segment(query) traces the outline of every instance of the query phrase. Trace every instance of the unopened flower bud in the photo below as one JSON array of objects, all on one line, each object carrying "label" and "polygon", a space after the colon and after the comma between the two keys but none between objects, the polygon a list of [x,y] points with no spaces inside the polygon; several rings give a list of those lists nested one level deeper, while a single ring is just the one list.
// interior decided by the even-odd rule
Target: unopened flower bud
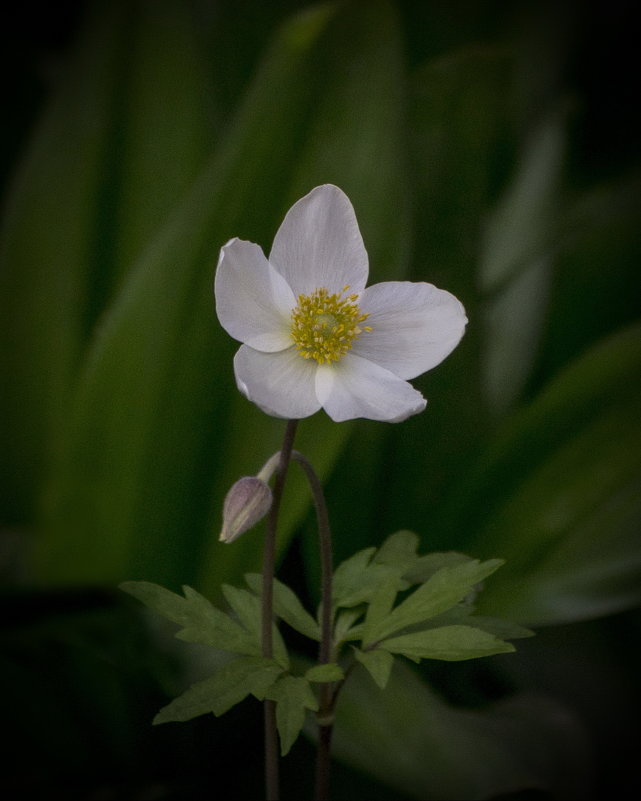
[{"label": "unopened flower bud", "polygon": [[223,527],[219,538],[221,542],[230,543],[261,520],[269,511],[272,501],[272,492],[266,482],[257,476],[240,478],[228,492],[223,505]]}]

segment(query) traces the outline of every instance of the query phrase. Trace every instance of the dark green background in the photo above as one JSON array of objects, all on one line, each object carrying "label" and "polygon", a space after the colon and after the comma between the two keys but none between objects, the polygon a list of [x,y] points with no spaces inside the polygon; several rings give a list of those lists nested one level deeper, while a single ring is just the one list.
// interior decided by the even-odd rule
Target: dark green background
[{"label": "dark green background", "polygon": [[[219,249],[232,235],[258,242],[267,251],[286,208],[318,183],[336,182],[352,199],[370,257],[371,280],[425,280],[456,293],[469,312],[468,332],[448,361],[413,383],[430,399],[426,412],[400,425],[331,422],[321,413],[301,424],[298,444],[325,478],[338,561],[404,527],[420,533],[423,551],[449,549],[508,560],[481,595],[481,609],[536,628],[537,637],[517,643],[517,654],[455,665],[435,663],[399,675],[382,700],[361,675],[345,699],[336,742],[335,798],[585,798],[639,791],[636,759],[641,581],[641,329],[639,323],[640,189],[637,59],[631,3],[369,2],[328,3],[125,1],[22,5],[3,29],[4,118],[1,160],[4,194],[0,281],[1,561],[4,630],[0,655],[5,725],[10,743],[1,781],[12,798],[150,799],[259,798],[262,792],[260,707],[248,701],[222,718],[150,727],[157,708],[210,669],[215,656],[180,649],[167,631],[116,589],[121,580],[147,579],[175,589],[189,583],[219,603],[221,582],[236,583],[260,565],[261,533],[256,530],[227,548],[217,542],[222,500],[233,480],[256,471],[279,445],[283,422],[265,417],[234,389],[231,361],[236,345],[217,324],[210,290]],[[304,484],[293,472],[284,503],[280,575],[314,605],[318,580],[313,517]],[[301,739],[283,765],[284,797],[310,797],[313,749]]]}]

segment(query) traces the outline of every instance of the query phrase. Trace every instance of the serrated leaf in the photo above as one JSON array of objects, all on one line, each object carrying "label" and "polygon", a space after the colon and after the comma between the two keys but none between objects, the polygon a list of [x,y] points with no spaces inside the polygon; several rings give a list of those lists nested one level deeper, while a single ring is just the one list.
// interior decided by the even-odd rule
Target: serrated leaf
[{"label": "serrated leaf", "polygon": [[381,581],[373,595],[367,609],[363,626],[363,640],[364,644],[368,644],[372,642],[379,627],[382,626],[390,614],[397,596],[399,585],[399,573],[392,571],[388,576]]},{"label": "serrated leaf", "polygon": [[[252,636],[260,649],[262,649],[262,613],[260,599],[248,591],[224,584],[222,588],[223,594],[232,609],[237,615],[242,625]],[[272,626],[272,635],[273,657],[284,669],[289,669],[289,659],[288,652],[280,632],[274,622]]]},{"label": "serrated leaf", "polygon": [[[273,589],[273,600],[274,614],[297,631],[312,639],[320,641],[321,637],[320,628],[317,622],[305,609],[295,593],[286,585],[275,578]],[[250,589],[260,597],[262,593],[262,574],[245,574],[245,579]]]},{"label": "serrated leaf", "polygon": [[333,591],[333,600],[335,605],[348,606],[355,605],[350,602],[352,594],[359,592],[361,579],[376,551],[376,547],[370,547],[357,552],[337,566],[334,571],[332,587]]},{"label": "serrated leaf", "polygon": [[161,586],[150,582],[140,581],[128,581],[120,583],[119,588],[137,599],[154,611],[173,622],[184,624],[188,618],[185,607],[185,599]]},{"label": "serrated leaf", "polygon": [[261,655],[261,649],[260,644],[253,635],[240,626],[228,615],[217,608],[207,599],[191,587],[184,586],[183,591],[187,602],[185,606],[186,616],[186,622],[183,629],[176,634],[178,638],[188,642],[197,642],[241,654],[250,655]]},{"label": "serrated leaf", "polygon": [[388,615],[368,632],[366,645],[382,639],[399,630],[420,623],[429,618],[445,611],[463,600],[473,587],[492,573],[503,564],[502,560],[494,559],[482,563],[477,560],[452,567],[444,567],[417,589]]},{"label": "serrated leaf", "polygon": [[361,635],[356,629],[360,630],[362,626],[357,626],[353,627],[353,625],[362,615],[362,609],[349,609],[342,610],[338,613],[334,627],[334,643],[336,648],[344,641],[356,639],[360,639]]},{"label": "serrated leaf", "polygon": [[338,681],[344,678],[344,671],[338,664],[334,663],[326,663],[328,664],[316,665],[305,672],[304,677],[308,682],[321,683]]},{"label": "serrated leaf", "polygon": [[392,572],[397,576],[396,581],[399,589],[405,586],[395,570],[384,564],[377,564],[371,560],[377,549],[373,547],[361,550],[342,562],[335,570],[333,580],[333,607],[352,607],[371,600],[382,582],[386,580]]},{"label": "serrated leaf", "polygon": [[276,718],[280,739],[282,756],[287,754],[300,733],[305,720],[306,710],[316,711],[318,707],[318,702],[307,680],[301,677],[285,676],[278,680],[266,693],[265,697],[276,701]]},{"label": "serrated leaf", "polygon": [[419,543],[419,538],[416,533],[408,530],[400,530],[389,536],[378,549],[373,558],[374,562],[391,566],[399,569],[404,573],[411,568],[418,559],[417,550]]},{"label": "serrated leaf", "polygon": [[385,689],[389,679],[394,661],[394,658],[389,651],[376,648],[371,650],[363,651],[357,648],[354,648],[356,659],[364,666],[380,689]]},{"label": "serrated leaf", "polygon": [[261,652],[260,642],[251,634],[192,588],[184,586],[185,598],[151,582],[130,582],[120,584],[121,589],[139,600],[155,612],[183,627],[176,634],[176,638],[189,642],[199,643],[230,652],[252,656],[258,656]]},{"label": "serrated leaf", "polygon": [[161,709],[152,723],[183,722],[210,712],[219,717],[250,694],[261,700],[267,690],[282,672],[282,667],[273,661],[259,657],[240,657],[224,664],[214,675],[193,685],[183,694]]},{"label": "serrated leaf", "polygon": [[499,639],[487,632],[468,625],[452,625],[408,634],[380,641],[378,647],[394,653],[398,653],[413,659],[434,659],[450,661],[458,661],[514,651],[514,646]]}]

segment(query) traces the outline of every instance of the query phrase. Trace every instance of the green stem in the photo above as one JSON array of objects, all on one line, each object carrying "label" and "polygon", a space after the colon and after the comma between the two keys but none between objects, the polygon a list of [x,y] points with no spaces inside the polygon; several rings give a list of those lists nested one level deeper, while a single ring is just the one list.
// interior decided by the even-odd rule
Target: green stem
[{"label": "green stem", "polygon": [[[313,496],[317,519],[321,567],[321,639],[319,651],[319,664],[326,664],[332,661],[332,578],[333,566],[331,533],[327,507],[321,483],[312,466],[303,455],[296,451],[292,451],[292,458],[299,462],[306,476]],[[333,713],[334,703],[331,681],[320,685],[319,709],[317,715],[319,730],[316,769],[316,801],[326,801],[329,796],[329,782],[331,758],[331,741],[333,729]]]},{"label": "green stem", "polygon": [[[273,638],[272,634],[273,618],[273,590],[276,550],[276,538],[279,510],[298,421],[289,420],[286,427],[273,490],[272,504],[269,514],[265,539],[263,561],[262,602],[261,638],[262,648],[262,655],[267,658],[273,658]],[[278,739],[276,723],[276,706],[274,701],[264,700],[265,757],[265,784],[267,801],[279,801],[279,778]]]}]

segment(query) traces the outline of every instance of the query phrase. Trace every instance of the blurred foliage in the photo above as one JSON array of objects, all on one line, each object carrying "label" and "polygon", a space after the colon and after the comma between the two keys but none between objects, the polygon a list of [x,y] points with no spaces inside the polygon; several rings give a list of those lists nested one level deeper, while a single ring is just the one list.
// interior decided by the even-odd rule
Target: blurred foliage
[{"label": "blurred foliage", "polygon": [[[211,288],[218,250],[232,235],[269,245],[286,208],[320,182],[340,184],[354,204],[370,257],[372,280],[425,279],[457,294],[471,321],[463,343],[443,365],[415,382],[430,400],[426,413],[395,427],[370,422],[333,425],[322,413],[302,423],[298,445],[325,478],[338,561],[404,527],[418,532],[423,550],[452,549],[508,561],[483,598],[488,613],[544,629],[512,654],[485,660],[482,665],[414,668],[374,703],[366,674],[357,675],[337,733],[336,796],[353,798],[581,798],[639,791],[630,733],[638,705],[641,482],[639,277],[641,192],[632,3],[617,0],[600,9],[578,2],[356,0],[323,4],[218,0],[81,1],[21,7],[2,33],[9,87],[2,142],[3,218],[0,240],[0,511],[3,599],[8,609],[1,661],[14,737],[5,782],[14,799],[59,789],[64,798],[200,798],[215,779],[237,783],[229,798],[261,795],[259,770],[238,777],[233,754],[262,737],[255,708],[242,706],[223,719],[152,730],[147,725],[159,706],[205,672],[201,652],[180,663],[165,636],[111,589],[128,578],[195,587],[219,603],[221,587],[261,564],[258,532],[227,548],[216,543],[223,496],[238,476],[254,473],[279,445],[283,423],[264,416],[236,392],[230,363],[235,347],[214,318]],[[303,482],[292,469],[280,540],[282,578],[315,601],[318,575],[314,523]],[[297,743],[284,768],[285,795],[305,797],[313,758],[309,744]]]}]

